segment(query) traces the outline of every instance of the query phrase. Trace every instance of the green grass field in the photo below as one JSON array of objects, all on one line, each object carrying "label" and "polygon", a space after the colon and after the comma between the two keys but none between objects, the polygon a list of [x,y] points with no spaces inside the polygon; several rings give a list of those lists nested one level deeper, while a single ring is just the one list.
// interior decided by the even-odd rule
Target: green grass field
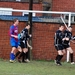
[{"label": "green grass field", "polygon": [[1,60],[0,60],[0,75],[75,75],[75,64],[73,65],[69,64],[71,63],[62,62],[62,63],[64,65],[60,66],[55,65],[53,61],[32,61],[29,63],[17,63],[19,62],[9,63],[9,61]]}]

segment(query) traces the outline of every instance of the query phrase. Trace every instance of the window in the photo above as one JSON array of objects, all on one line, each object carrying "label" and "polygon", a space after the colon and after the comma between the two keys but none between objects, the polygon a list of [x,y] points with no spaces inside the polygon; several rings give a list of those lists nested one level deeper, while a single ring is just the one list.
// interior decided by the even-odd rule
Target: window
[{"label": "window", "polygon": [[[71,16],[71,21],[74,22],[75,22],[75,15],[73,13]],[[64,15],[64,19],[67,20],[69,19],[69,15]]]},{"label": "window", "polygon": [[[23,11],[22,16],[28,16],[30,14],[26,12],[24,12]],[[35,17],[37,15],[34,13],[32,13],[32,16]]]},{"label": "window", "polygon": [[[52,0],[42,0],[43,11],[51,11],[52,5]],[[50,16],[52,15],[48,14],[44,13],[43,16]]]},{"label": "window", "polygon": [[[12,15],[12,10],[11,12],[12,8],[0,8],[0,15]],[[3,9],[6,10],[10,10],[8,11],[3,11]]]},{"label": "window", "polygon": [[20,2],[22,0],[15,0]]}]

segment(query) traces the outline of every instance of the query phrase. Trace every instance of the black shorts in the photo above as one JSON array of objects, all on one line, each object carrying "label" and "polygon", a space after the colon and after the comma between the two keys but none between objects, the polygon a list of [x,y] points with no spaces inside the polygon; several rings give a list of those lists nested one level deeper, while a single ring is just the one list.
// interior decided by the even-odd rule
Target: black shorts
[{"label": "black shorts", "polygon": [[20,47],[23,48],[27,48],[27,42],[26,40],[24,44],[24,42],[20,42]]},{"label": "black shorts", "polygon": [[67,44],[68,45],[63,45],[64,47],[64,49],[69,48],[71,46]]},{"label": "black shorts", "polygon": [[65,47],[61,44],[56,46],[55,47],[57,51],[59,50],[63,50],[64,48]]}]

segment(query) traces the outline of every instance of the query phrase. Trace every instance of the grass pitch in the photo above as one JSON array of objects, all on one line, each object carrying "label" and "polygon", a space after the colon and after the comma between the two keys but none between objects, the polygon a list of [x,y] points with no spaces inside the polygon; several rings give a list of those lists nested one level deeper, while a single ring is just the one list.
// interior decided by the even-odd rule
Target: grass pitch
[{"label": "grass pitch", "polygon": [[75,75],[75,63],[74,65],[70,65],[72,64],[66,62],[62,62],[62,66],[59,66],[55,65],[53,61],[32,61],[29,63],[17,63],[19,62],[10,63],[9,61],[1,60],[0,61],[0,75]]}]

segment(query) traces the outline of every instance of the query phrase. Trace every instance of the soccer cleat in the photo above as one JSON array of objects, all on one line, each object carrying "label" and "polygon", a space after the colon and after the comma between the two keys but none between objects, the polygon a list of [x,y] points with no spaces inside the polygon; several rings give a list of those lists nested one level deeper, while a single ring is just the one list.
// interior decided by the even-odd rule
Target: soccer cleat
[{"label": "soccer cleat", "polygon": [[10,60],[10,63],[13,63],[14,61],[15,60]]},{"label": "soccer cleat", "polygon": [[26,61],[22,61],[22,63],[28,63]]},{"label": "soccer cleat", "polygon": [[57,65],[61,66],[63,65],[59,62],[56,62]]},{"label": "soccer cleat", "polygon": [[62,64],[61,63],[57,63],[57,65],[62,66]]},{"label": "soccer cleat", "polygon": [[30,62],[29,59],[26,59],[25,62],[29,63]]},{"label": "soccer cleat", "polygon": [[57,64],[57,60],[54,60],[55,64]]},{"label": "soccer cleat", "polygon": [[75,64],[75,62],[71,62],[72,65]]}]

